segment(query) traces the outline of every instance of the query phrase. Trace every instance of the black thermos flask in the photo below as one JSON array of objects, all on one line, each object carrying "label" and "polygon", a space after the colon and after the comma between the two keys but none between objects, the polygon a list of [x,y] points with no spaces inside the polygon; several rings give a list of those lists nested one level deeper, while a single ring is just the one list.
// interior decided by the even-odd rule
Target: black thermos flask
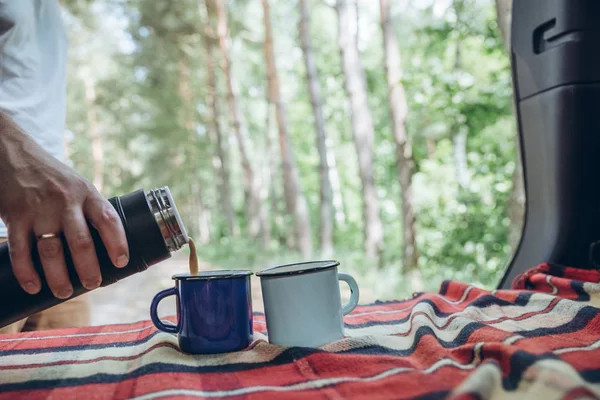
[{"label": "black thermos flask", "polygon": [[[117,211],[123,223],[128,242],[130,254],[130,262],[125,268],[116,268],[110,260],[97,230],[90,225],[90,230],[94,243],[100,266],[102,277],[102,286],[107,286],[124,278],[145,270],[149,267],[169,258],[173,252],[177,251],[189,241],[187,234],[168,187],[148,191],[140,190],[123,196],[108,199]],[[21,288],[13,273],[7,243],[0,243],[0,328],[68,300],[58,299],[51,292],[45,279],[37,250],[33,250],[33,263],[42,280],[42,289],[38,294],[30,295]],[[77,275],[64,237],[62,237],[68,271],[73,287],[73,298],[88,292],[82,285]]]}]

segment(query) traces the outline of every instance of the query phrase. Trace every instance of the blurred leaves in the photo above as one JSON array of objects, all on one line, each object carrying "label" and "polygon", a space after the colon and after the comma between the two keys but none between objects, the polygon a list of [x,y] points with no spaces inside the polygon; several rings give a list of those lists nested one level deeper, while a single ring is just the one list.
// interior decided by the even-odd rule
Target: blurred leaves
[{"label": "blurred leaves", "polygon": [[[430,0],[421,2],[397,1],[392,11],[404,67],[403,81],[409,101],[408,128],[417,164],[414,187],[421,272],[431,291],[444,279],[458,279],[491,287],[498,281],[510,255],[507,206],[515,160],[515,130],[511,107],[512,90],[509,63],[498,33],[492,0],[460,0],[458,18],[453,1]],[[67,19],[72,43],[69,83],[69,151],[74,167],[90,178],[93,163],[87,131],[86,108],[80,70],[92,70],[97,83],[97,100],[104,134],[106,195],[122,194],[143,187],[170,185],[192,233],[199,227],[194,186],[199,186],[204,206],[211,211],[210,223],[214,231],[223,233],[214,167],[215,147],[206,133],[207,104],[199,0],[158,1],[150,0],[66,0],[71,16]],[[328,132],[340,177],[346,222],[335,226],[336,258],[346,262],[345,269],[369,276],[376,267],[365,263],[362,254],[362,212],[356,156],[353,148],[338,48],[335,11],[321,1],[311,1],[312,39],[318,68]],[[377,1],[359,1],[361,57],[365,70],[376,133],[374,164],[385,232],[384,273],[395,273],[394,277],[378,276],[394,285],[387,295],[400,298],[412,292],[402,285],[400,199],[389,115]],[[283,97],[287,103],[291,138],[314,227],[319,219],[319,177],[311,111],[297,34],[296,2],[271,0],[272,18]],[[229,2],[232,37],[232,59],[242,101],[241,106],[254,145],[253,158],[264,161],[267,114],[262,15],[259,2],[238,0]],[[202,256],[223,267],[267,267],[277,262],[298,260],[298,256],[275,239],[266,252],[246,239],[213,234],[211,244],[202,250]],[[467,158],[472,179],[469,186],[460,190],[455,177],[450,134],[457,124],[468,131]],[[222,128],[228,133],[234,201],[238,219],[243,219],[243,198],[239,158],[226,115],[221,117]],[[180,91],[181,60],[188,62],[192,104],[183,103]],[[194,123],[191,135],[180,119],[186,106],[192,111]],[[462,69],[455,71],[456,45],[461,45]],[[273,218],[286,221],[279,210],[272,210]],[[220,83],[221,103],[225,103],[222,79]]]}]

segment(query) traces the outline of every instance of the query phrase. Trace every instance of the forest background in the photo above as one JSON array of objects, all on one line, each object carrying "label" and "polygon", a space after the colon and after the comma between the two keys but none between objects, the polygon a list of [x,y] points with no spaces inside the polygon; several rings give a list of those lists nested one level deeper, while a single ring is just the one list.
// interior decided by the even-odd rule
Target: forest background
[{"label": "forest background", "polygon": [[513,110],[510,63],[506,47],[510,32],[511,0],[64,0],[70,42],[67,145],[70,163],[107,197],[165,185],[170,186],[188,230],[199,245],[199,257],[216,268],[247,268],[255,270],[290,262],[333,258],[382,300],[405,297],[418,290],[436,290],[444,279],[455,279],[490,288],[497,284],[521,235],[524,195]]}]

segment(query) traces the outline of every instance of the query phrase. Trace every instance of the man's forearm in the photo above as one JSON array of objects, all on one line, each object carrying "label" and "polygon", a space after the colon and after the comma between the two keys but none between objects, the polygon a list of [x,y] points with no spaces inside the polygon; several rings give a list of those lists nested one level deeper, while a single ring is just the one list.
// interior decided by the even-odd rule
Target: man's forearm
[{"label": "man's forearm", "polygon": [[0,187],[6,188],[9,179],[14,178],[14,174],[16,173],[27,165],[27,157],[35,153],[41,154],[43,156],[45,152],[40,152],[40,146],[21,129],[7,116],[0,112]]},{"label": "man's forearm", "polygon": [[26,136],[20,129],[16,129],[15,125],[9,117],[0,112],[0,188],[4,188],[6,184],[6,178],[13,168],[10,166],[14,161],[14,157],[12,154],[16,153],[23,146],[24,136]]}]

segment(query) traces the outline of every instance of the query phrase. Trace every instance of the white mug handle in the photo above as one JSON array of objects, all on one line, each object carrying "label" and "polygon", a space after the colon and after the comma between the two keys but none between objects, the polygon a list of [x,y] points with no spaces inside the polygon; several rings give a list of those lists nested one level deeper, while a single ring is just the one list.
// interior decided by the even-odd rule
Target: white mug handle
[{"label": "white mug handle", "polygon": [[342,311],[342,315],[347,315],[355,309],[358,304],[359,298],[359,288],[356,281],[351,275],[344,273],[338,273],[338,280],[343,281],[347,283],[351,291],[351,295],[348,303],[343,306]]}]

